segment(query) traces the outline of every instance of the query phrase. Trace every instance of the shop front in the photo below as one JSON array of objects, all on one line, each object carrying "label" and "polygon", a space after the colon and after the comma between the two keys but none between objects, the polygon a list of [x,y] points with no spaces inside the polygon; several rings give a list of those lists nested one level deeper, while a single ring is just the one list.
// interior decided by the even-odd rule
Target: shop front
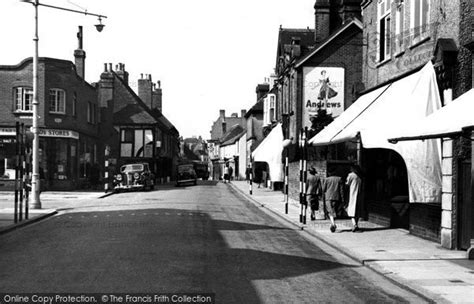
[{"label": "shop front", "polygon": [[364,200],[370,219],[388,226],[407,228],[413,233],[439,242],[440,234],[441,204],[441,145],[439,139],[429,139],[424,141],[392,143],[387,140],[402,126],[415,125],[417,121],[437,110],[441,105],[434,68],[430,62],[420,70],[405,77],[374,89],[363,95],[352,105],[323,130],[308,141],[312,146],[328,147],[352,142],[357,144],[357,161],[365,173]]},{"label": "shop front", "polygon": [[[85,179],[89,181],[94,174],[98,177],[101,172],[95,172],[97,163],[97,147],[92,138],[80,137],[78,132],[70,130],[54,129],[41,128],[39,132],[40,137],[39,154],[39,167],[42,190],[71,190],[84,186]],[[6,189],[13,188],[15,177],[16,154],[15,145],[15,140],[16,132],[14,127],[2,127],[0,130],[0,173],[3,185]],[[27,151],[27,155],[31,155],[31,151]]]}]

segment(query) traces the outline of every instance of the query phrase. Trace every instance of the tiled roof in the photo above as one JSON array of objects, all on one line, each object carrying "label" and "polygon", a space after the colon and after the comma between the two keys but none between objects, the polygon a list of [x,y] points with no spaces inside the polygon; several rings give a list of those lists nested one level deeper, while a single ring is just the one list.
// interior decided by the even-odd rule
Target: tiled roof
[{"label": "tiled roof", "polygon": [[129,104],[114,114],[113,121],[114,124],[124,125],[127,124],[156,124],[156,119],[145,110],[138,104]]},{"label": "tiled roof", "polygon": [[311,46],[315,45],[315,30],[307,28],[305,29],[300,29],[280,28],[279,33],[277,51],[276,61],[276,65],[278,65],[278,61],[280,56],[284,54],[285,45],[291,44],[293,37],[300,37],[300,43],[302,55],[303,55],[309,52]]},{"label": "tiled roof", "polygon": [[234,125],[229,131],[224,134],[220,141],[221,141],[221,146],[223,146],[233,144],[244,134],[246,133],[246,130],[239,125]]},{"label": "tiled roof", "polygon": [[245,118],[251,117],[250,116],[250,115],[259,113],[263,113],[264,99],[262,98],[253,105],[246,113]]}]

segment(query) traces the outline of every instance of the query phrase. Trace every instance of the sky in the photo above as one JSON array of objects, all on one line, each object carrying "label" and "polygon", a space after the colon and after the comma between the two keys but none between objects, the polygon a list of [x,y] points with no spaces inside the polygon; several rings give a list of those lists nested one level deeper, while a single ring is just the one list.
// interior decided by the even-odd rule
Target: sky
[{"label": "sky", "polygon": [[[93,26],[98,23],[97,18],[43,7],[39,7],[39,56],[74,61],[73,53],[77,46],[77,30],[79,25],[83,25],[84,48],[86,55],[85,79],[90,83],[98,81],[105,63],[124,63],[129,75],[131,88],[137,93],[137,81],[141,74],[151,74],[154,82],[160,80],[163,93],[163,113],[175,126],[183,137],[200,136],[208,140],[212,123],[218,118],[220,109],[226,110],[226,114],[239,113],[241,109],[249,109],[256,101],[255,87],[271,74],[275,66],[278,32],[280,25],[286,28],[314,28],[314,0],[242,0],[238,1],[220,0],[138,0],[132,1],[110,0],[41,0],[42,3],[74,9],[107,16],[102,22],[106,26],[100,34]],[[34,6],[17,0],[0,0],[0,65],[16,65],[24,59],[33,56]]]}]

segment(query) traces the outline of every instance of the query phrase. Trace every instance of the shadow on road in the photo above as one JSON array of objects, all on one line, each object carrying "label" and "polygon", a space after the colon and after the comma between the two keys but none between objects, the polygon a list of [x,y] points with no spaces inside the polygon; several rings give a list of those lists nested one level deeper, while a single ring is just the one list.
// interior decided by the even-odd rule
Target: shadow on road
[{"label": "shadow on road", "polygon": [[277,280],[342,268],[341,273],[346,271],[349,266],[336,262],[322,251],[317,253],[317,258],[299,255],[284,254],[279,252],[279,243],[268,246],[247,244],[245,248],[229,248],[228,237],[222,233],[227,230],[243,231],[241,237],[247,237],[248,230],[268,230],[272,232],[266,239],[276,233],[279,240],[292,240],[299,238],[296,231],[284,228],[213,219],[207,213],[180,209],[140,209],[113,211],[68,213],[6,236],[0,236],[0,270],[0,290],[11,292],[34,292],[40,290],[51,292],[103,292],[107,291],[146,292],[211,292],[216,293],[216,303],[263,303],[254,285],[258,280]]}]

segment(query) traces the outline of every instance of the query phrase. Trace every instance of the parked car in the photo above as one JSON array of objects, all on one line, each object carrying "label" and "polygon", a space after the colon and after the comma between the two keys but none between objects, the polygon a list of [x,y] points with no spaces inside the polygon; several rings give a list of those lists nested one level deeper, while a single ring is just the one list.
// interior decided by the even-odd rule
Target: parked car
[{"label": "parked car", "polygon": [[126,164],[121,167],[119,173],[114,176],[114,183],[113,181],[115,191],[136,189],[137,190],[144,190],[146,189],[153,190],[155,185],[155,178],[154,174],[150,171],[148,163],[136,163],[132,164]]},{"label": "parked car", "polygon": [[203,162],[194,162],[194,169],[198,178],[202,178],[202,180],[208,180],[209,176],[209,173],[208,164]]},{"label": "parked car", "polygon": [[194,169],[194,165],[192,164],[187,164],[185,165],[178,165],[178,168],[177,181],[176,185],[179,186],[186,183],[191,183],[195,185],[197,184],[197,177],[196,172]]}]

